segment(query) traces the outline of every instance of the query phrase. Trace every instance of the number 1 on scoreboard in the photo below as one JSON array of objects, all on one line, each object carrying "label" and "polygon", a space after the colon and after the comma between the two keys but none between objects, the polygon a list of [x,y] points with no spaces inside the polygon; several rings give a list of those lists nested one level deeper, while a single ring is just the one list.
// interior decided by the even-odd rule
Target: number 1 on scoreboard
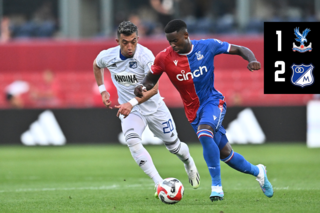
[{"label": "number 1 on scoreboard", "polygon": [[278,31],[276,31],[277,36],[278,34],[278,52],[281,52],[282,50],[282,46],[281,48],[282,44],[281,41],[282,33],[279,29]]}]

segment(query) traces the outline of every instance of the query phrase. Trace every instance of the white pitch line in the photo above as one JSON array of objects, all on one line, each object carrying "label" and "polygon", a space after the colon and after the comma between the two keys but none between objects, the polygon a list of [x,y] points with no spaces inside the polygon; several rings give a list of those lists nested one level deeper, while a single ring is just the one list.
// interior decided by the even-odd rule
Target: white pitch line
[{"label": "white pitch line", "polygon": [[[135,184],[133,185],[126,185],[122,186],[116,185],[107,186],[93,187],[79,187],[61,188],[23,188],[12,190],[0,190],[0,193],[11,192],[28,192],[47,191],[62,191],[81,190],[109,190],[114,189],[129,188],[136,188],[144,186],[140,184]],[[148,188],[150,188],[149,186]]]},{"label": "white pitch line", "polygon": [[[294,188],[287,186],[283,187],[273,187],[274,190],[291,190],[293,191],[306,190],[315,191],[313,190],[320,191],[320,188]],[[245,188],[247,191],[250,190],[256,190],[260,188],[257,187],[253,188],[251,187],[249,188]],[[232,190],[243,190],[244,188],[232,188]]]}]

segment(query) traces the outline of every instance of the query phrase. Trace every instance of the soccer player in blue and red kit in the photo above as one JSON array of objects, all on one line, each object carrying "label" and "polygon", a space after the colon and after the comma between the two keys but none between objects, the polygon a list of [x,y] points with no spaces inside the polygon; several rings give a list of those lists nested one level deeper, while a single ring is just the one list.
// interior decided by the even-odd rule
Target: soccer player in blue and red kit
[{"label": "soccer player in blue and red kit", "polygon": [[214,88],[214,66],[213,61],[215,55],[222,54],[238,55],[249,62],[247,68],[251,71],[258,70],[262,67],[255,57],[251,50],[245,47],[234,45],[214,39],[190,40],[185,22],[181,20],[171,20],[165,28],[166,37],[171,45],[158,54],[150,71],[146,76],[141,84],[135,88],[135,94],[138,98],[143,96],[143,91],[152,89],[159,79],[162,73],[166,72],[171,81],[179,92],[183,101],[186,115],[197,135],[203,147],[203,154],[212,179],[212,188],[210,197],[211,201],[223,200],[224,194],[222,188],[220,168],[220,159],[233,168],[241,172],[253,175],[259,183],[264,194],[268,197],[273,197],[273,189],[271,184],[267,178],[265,165],[254,165],[247,161],[243,156],[238,153],[234,152],[226,136],[226,129],[221,125],[226,112],[226,103],[222,94]]}]

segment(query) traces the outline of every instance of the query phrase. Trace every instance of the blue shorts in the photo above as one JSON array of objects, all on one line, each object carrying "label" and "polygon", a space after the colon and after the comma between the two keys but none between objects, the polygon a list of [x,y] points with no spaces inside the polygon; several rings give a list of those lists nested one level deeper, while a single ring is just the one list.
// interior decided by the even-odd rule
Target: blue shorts
[{"label": "blue shorts", "polygon": [[222,125],[222,122],[224,118],[227,109],[226,104],[224,101],[220,100],[220,104],[216,104],[212,102],[207,103],[201,110],[196,118],[191,124],[195,132],[197,133],[199,124],[200,125],[204,125],[202,124],[209,125],[214,130],[213,135],[214,133],[214,140],[219,147],[220,150],[225,146],[228,141],[227,137],[226,136],[226,131]]}]

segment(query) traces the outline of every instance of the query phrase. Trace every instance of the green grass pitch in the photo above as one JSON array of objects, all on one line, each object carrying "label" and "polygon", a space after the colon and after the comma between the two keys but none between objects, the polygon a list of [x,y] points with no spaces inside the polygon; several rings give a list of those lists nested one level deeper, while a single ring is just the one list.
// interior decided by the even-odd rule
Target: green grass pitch
[{"label": "green grass pitch", "polygon": [[183,199],[176,205],[167,205],[153,197],[155,191],[152,180],[148,178],[133,160],[127,147],[120,145],[107,145],[46,147],[0,146],[0,213],[21,212],[25,213],[70,212],[84,213],[97,212],[175,212],[191,213],[202,212],[215,212],[222,213],[235,212],[239,213],[258,212],[320,212],[320,149],[309,149],[303,144],[268,144],[264,145],[233,145],[234,150],[242,155],[253,164],[263,163],[267,166],[268,176],[274,188],[274,195],[271,199],[264,196],[255,177],[238,172],[221,163],[223,189],[226,197],[223,201],[213,202],[209,200],[211,182],[209,173],[202,155],[202,147],[198,145],[190,145],[190,150],[195,160],[201,176],[201,186],[195,190],[190,186],[182,163],[163,146],[146,146],[159,172],[163,178],[170,177],[178,178],[184,184],[185,192]]}]

